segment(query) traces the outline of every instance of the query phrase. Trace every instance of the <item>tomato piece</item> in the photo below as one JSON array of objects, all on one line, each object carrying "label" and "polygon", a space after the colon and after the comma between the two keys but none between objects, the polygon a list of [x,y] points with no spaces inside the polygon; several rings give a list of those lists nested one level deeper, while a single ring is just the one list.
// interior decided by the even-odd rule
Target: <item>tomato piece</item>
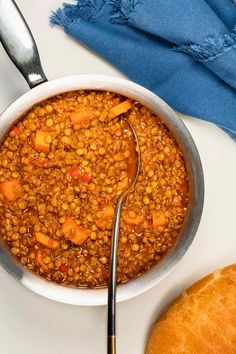
[{"label": "tomato piece", "polygon": [[70,169],[69,173],[71,177],[78,177],[80,174],[80,172],[78,168],[74,167]]},{"label": "tomato piece", "polygon": [[151,227],[152,225],[153,227],[153,222],[152,217],[150,220],[148,217],[147,221]]},{"label": "tomato piece", "polygon": [[60,271],[62,272],[66,272],[67,268],[67,265],[65,264],[61,264],[59,268]]},{"label": "tomato piece", "polygon": [[101,204],[107,204],[108,202],[108,201],[105,196],[103,196],[99,198],[100,205]]},{"label": "tomato piece", "polygon": [[87,183],[87,184],[91,182],[92,180],[92,176],[88,173],[83,173],[82,177],[81,178],[81,179],[83,183]]},{"label": "tomato piece", "polygon": [[20,130],[20,127],[18,125],[14,125],[11,130],[11,133],[12,131],[15,135],[19,134]]}]

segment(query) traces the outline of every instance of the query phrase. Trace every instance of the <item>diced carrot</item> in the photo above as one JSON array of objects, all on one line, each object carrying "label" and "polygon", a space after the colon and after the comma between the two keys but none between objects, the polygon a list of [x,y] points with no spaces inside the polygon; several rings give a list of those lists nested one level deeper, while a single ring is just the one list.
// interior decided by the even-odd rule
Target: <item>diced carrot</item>
[{"label": "diced carrot", "polygon": [[142,217],[139,215],[135,216],[137,217],[131,218],[133,217],[128,217],[128,216],[124,218],[125,222],[130,225],[137,225],[141,223],[142,221]]},{"label": "diced carrot", "polygon": [[47,266],[43,263],[42,254],[40,250],[39,249],[36,256],[36,260],[37,262],[42,268],[47,269]]},{"label": "diced carrot", "polygon": [[40,158],[36,158],[33,162],[33,164],[37,166],[46,168],[52,166],[52,161],[48,159]]},{"label": "diced carrot", "polygon": [[117,185],[117,191],[124,191],[128,186],[129,182],[128,177],[126,177],[120,181]]},{"label": "diced carrot", "polygon": [[18,189],[19,191],[20,184],[19,180],[15,179],[11,180],[9,180],[3,181],[0,185],[0,193],[4,195],[9,201],[13,201],[17,198],[18,194]]},{"label": "diced carrot", "polygon": [[122,114],[127,112],[128,110],[132,108],[132,101],[129,99],[128,99],[123,102],[115,106],[110,109],[109,114],[110,118],[114,118]]},{"label": "diced carrot", "polygon": [[49,136],[49,133],[44,131],[38,130],[36,131],[35,144],[35,150],[45,152],[49,152],[50,148],[50,143],[47,143],[45,140],[46,137]]},{"label": "diced carrot", "polygon": [[112,216],[113,218],[114,214],[114,207],[111,205],[107,205],[103,208],[102,213],[102,214],[104,217],[108,217]]},{"label": "diced carrot", "polygon": [[47,247],[53,249],[59,248],[60,245],[59,242],[39,232],[37,232],[36,234],[35,232],[35,237],[37,241],[38,242]]},{"label": "diced carrot", "polygon": [[80,172],[78,168],[74,167],[72,167],[69,172],[70,176],[73,177],[78,177],[80,174]]},{"label": "diced carrot", "polygon": [[62,230],[64,234],[65,237],[67,238],[72,242],[78,245],[81,245],[88,239],[89,235],[89,231],[85,228],[78,225],[76,223],[75,219],[71,218],[68,218],[62,226]]},{"label": "diced carrot", "polygon": [[87,184],[91,182],[92,178],[92,176],[88,173],[83,173],[82,177],[81,178],[82,182]]},{"label": "diced carrot", "polygon": [[106,118],[108,116],[108,112],[105,110],[104,109],[99,118],[99,120],[103,122]]},{"label": "diced carrot", "polygon": [[85,124],[90,122],[92,118],[92,112],[88,110],[82,110],[78,112],[75,112],[71,113],[70,117],[72,124],[76,124],[80,125]]},{"label": "diced carrot", "polygon": [[47,159],[40,158],[38,161],[40,165],[42,165],[44,167],[48,167],[50,165],[50,161],[51,160]]},{"label": "diced carrot", "polygon": [[153,226],[156,227],[165,225],[167,221],[164,211],[160,210],[159,210],[153,213]]},{"label": "diced carrot", "polygon": [[104,230],[109,230],[112,228],[114,212],[115,212],[114,207],[111,205],[105,205],[102,209],[102,210],[97,213],[96,225],[101,229]]}]

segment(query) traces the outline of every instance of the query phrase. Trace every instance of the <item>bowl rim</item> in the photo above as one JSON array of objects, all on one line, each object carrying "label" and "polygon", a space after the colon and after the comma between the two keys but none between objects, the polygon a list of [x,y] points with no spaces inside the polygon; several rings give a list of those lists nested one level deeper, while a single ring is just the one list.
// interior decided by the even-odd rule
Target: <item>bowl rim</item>
[{"label": "bowl rim", "polygon": [[[130,98],[136,100],[150,109],[161,118],[176,139],[179,145],[182,150],[189,176],[191,195],[191,199],[188,210],[188,214],[178,240],[175,245],[165,257],[148,271],[139,277],[117,287],[117,302],[130,299],[148,290],[165,278],[168,274],[180,261],[190,246],[196,234],[200,221],[202,213],[204,201],[204,177],[200,157],[193,139],[185,125],[174,110],[158,96],[145,88],[128,80],[110,76],[102,75],[72,75],[48,81],[32,89],[24,94],[6,108],[1,115],[0,124],[0,140],[3,140],[5,135],[13,124],[27,111],[35,104],[48,98],[64,92],[79,90],[101,90],[115,92]],[[37,275],[23,267],[12,255],[8,250],[2,241],[0,241],[0,265],[14,278],[33,292],[49,299],[68,304],[88,306],[106,305],[107,301],[107,288],[92,289],[72,288],[60,285],[49,281]]]}]

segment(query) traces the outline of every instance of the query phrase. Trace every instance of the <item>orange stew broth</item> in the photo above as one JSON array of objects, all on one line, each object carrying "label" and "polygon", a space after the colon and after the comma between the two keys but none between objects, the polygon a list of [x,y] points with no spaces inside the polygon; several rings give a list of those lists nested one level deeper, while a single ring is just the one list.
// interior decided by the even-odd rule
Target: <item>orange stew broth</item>
[{"label": "orange stew broth", "polygon": [[182,154],[174,138],[161,120],[145,107],[114,93],[99,91],[76,91],[55,96],[35,106],[20,119],[7,135],[0,149],[0,232],[10,250],[22,265],[30,270],[49,280],[68,286],[79,287],[99,287],[107,285],[113,215],[117,198],[128,185],[135,171],[136,153],[132,134],[125,120],[129,119],[136,130],[139,140],[141,156],[141,169],[137,183],[128,195],[121,217],[118,257],[118,283],[124,283],[141,275],[159,261],[174,244],[180,232],[187,209],[188,199],[188,179]]}]

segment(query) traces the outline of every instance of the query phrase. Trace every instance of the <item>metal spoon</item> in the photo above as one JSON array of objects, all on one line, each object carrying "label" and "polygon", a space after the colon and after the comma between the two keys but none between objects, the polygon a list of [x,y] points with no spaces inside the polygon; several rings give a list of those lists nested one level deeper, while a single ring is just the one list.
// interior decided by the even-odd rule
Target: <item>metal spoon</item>
[{"label": "metal spoon", "polygon": [[129,192],[136,182],[140,171],[140,167],[141,161],[139,145],[138,138],[135,130],[131,123],[127,120],[126,120],[132,133],[135,142],[136,148],[136,157],[137,161],[136,166],[136,170],[134,175],[126,190],[124,190],[117,200],[114,217],[112,233],[111,257],[110,262],[109,282],[108,287],[108,316],[107,339],[107,354],[116,354],[116,297],[117,275],[117,259],[118,241],[119,235],[120,217],[123,204]]}]

